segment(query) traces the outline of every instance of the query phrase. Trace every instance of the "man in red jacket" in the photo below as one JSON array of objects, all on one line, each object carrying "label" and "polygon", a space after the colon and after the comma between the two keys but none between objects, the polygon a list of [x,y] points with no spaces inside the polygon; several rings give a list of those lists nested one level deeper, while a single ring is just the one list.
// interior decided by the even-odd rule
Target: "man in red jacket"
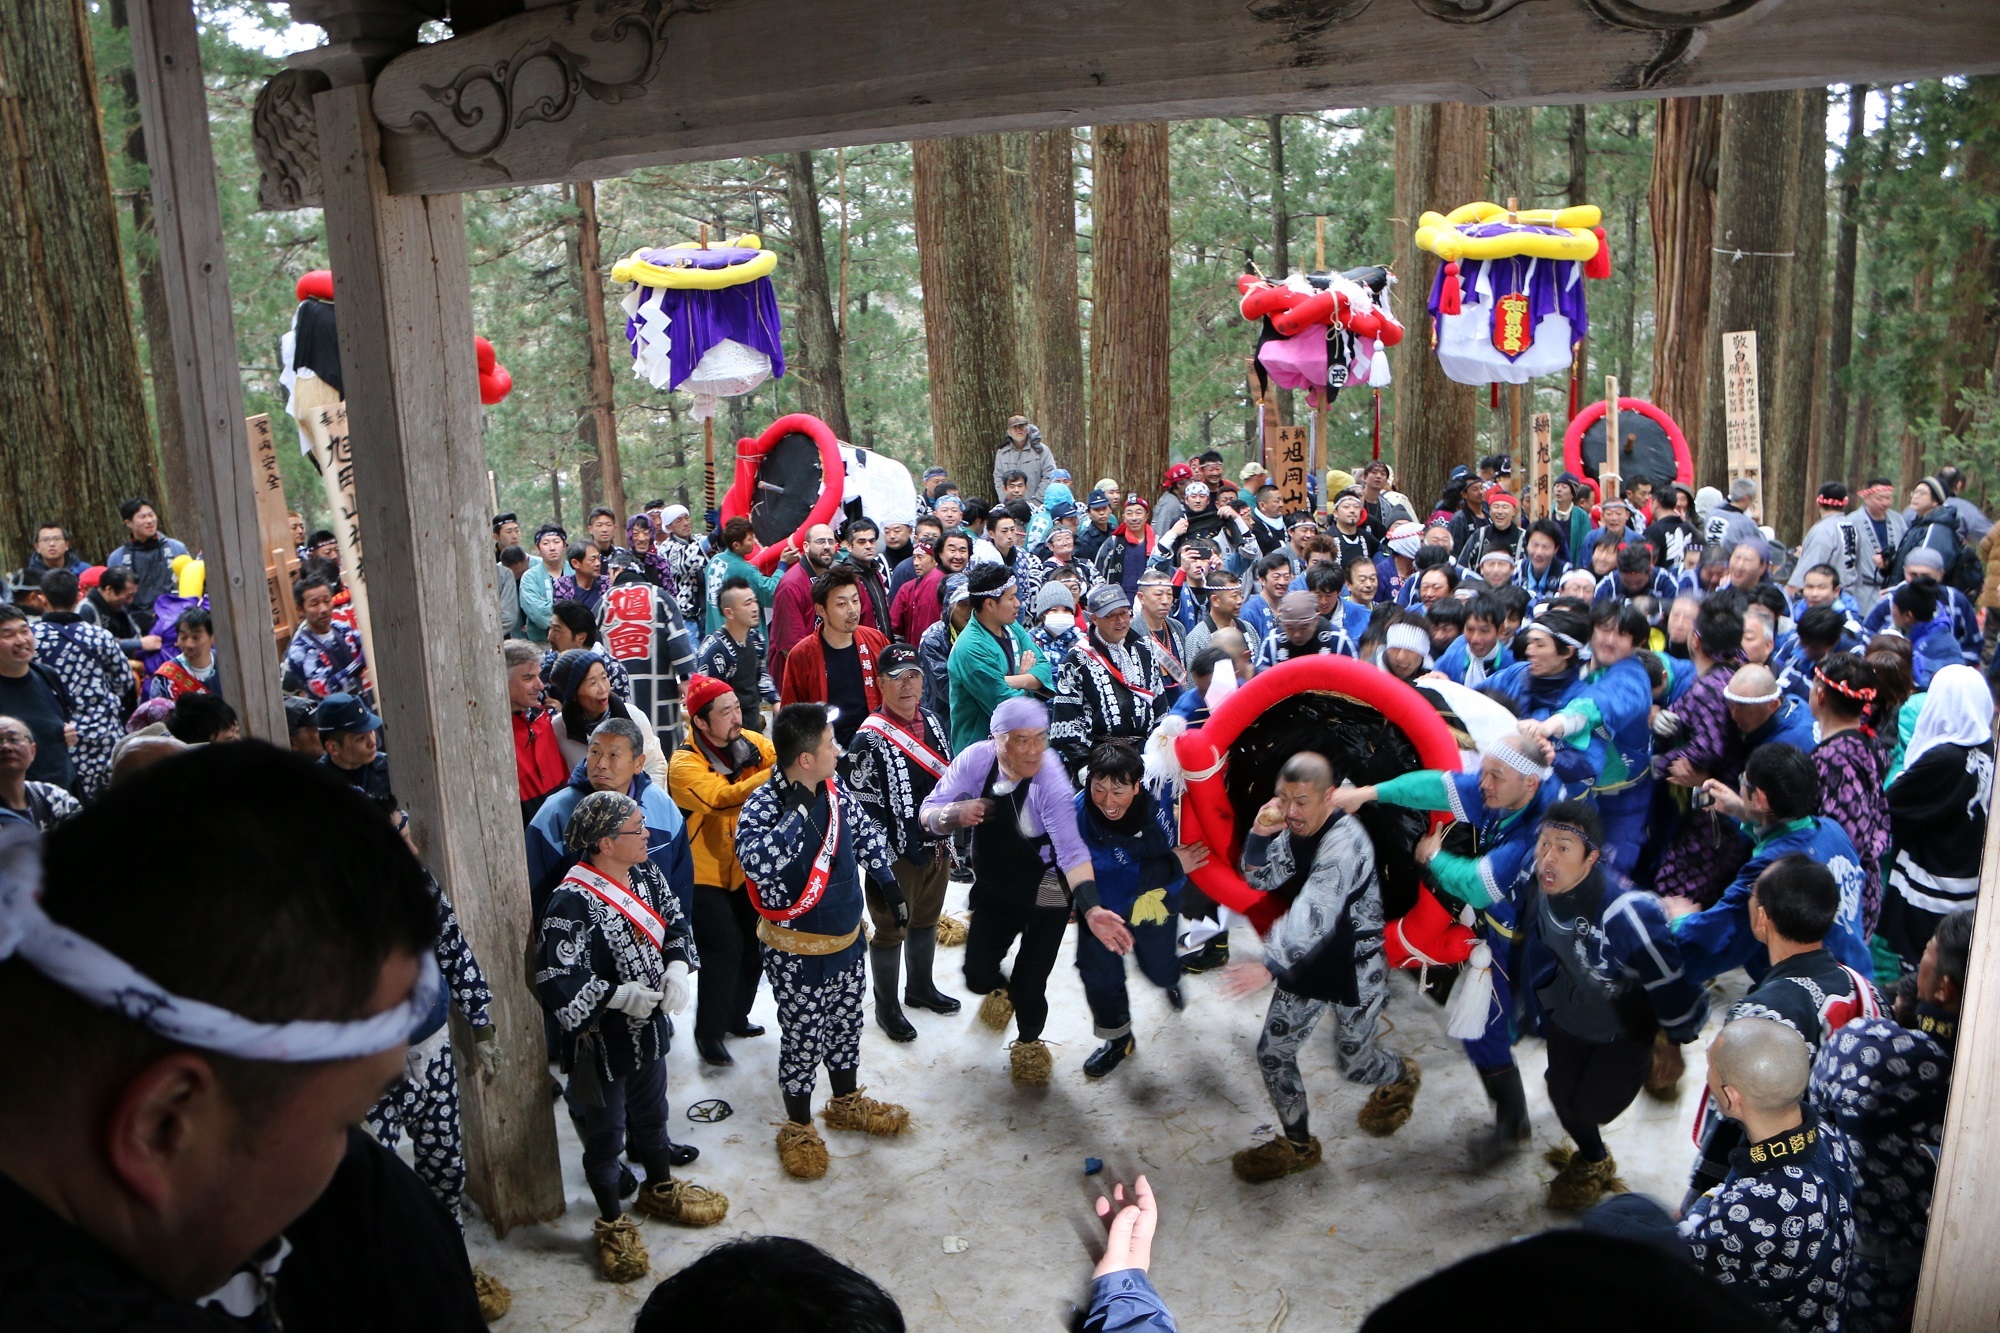
[{"label": "man in red jacket", "polygon": [[814,619],[813,583],[834,564],[840,548],[833,528],[823,523],[808,528],[803,549],[803,559],[789,568],[780,580],[771,602],[772,614],[767,652],[767,666],[774,678],[782,680],[786,658],[796,645],[812,636]]},{"label": "man in red jacket", "polygon": [[517,767],[518,792],[524,829],[531,823],[545,796],[565,785],[568,775],[546,708],[541,707],[544,689],[540,674],[542,651],[538,645],[511,639],[503,647]]},{"label": "man in red jacket", "polygon": [[786,661],[780,693],[781,705],[808,702],[828,704],[839,710],[833,724],[837,742],[846,747],[864,718],[880,704],[876,665],[889,641],[880,632],[862,625],[860,577],[852,565],[841,564],[824,571],[812,583],[812,596],[821,621],[818,631],[796,642]]}]

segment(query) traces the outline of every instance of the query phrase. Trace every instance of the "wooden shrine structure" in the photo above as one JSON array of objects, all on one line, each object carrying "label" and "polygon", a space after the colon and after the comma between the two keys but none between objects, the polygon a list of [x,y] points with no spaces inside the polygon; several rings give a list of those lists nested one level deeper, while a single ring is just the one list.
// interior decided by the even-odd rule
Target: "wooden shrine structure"
[{"label": "wooden shrine structure", "polygon": [[[2000,32],[1989,0],[1193,0],[978,3],[954,0],[290,0],[293,16],[327,35],[265,88],[255,116],[266,206],[322,205],[333,273],[381,700],[416,838],[492,976],[506,1062],[497,1078],[463,1080],[472,1193],[498,1230],[557,1215],[564,1205],[538,1009],[526,980],[528,899],[499,642],[461,192],[488,187],[603,178],[650,164],[906,139],[1101,123],[1439,101],[1535,105],[1921,78],[2000,71]],[[257,498],[248,456],[221,219],[191,0],[131,0],[129,7],[181,403],[228,692],[253,733],[284,743]],[[1917,1328],[1980,1330],[2000,1322],[2000,914],[1989,909],[1979,927]],[[1990,822],[1985,875],[1993,879],[2000,818]],[[424,44],[419,29],[441,20],[453,35]]]}]

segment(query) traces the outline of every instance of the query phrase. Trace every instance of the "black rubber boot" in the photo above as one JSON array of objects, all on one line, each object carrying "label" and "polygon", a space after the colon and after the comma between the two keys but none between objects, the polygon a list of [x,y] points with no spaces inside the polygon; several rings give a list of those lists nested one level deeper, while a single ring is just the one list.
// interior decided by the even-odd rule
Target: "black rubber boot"
[{"label": "black rubber boot", "polygon": [[1106,1041],[1085,1062],[1083,1067],[1087,1078],[1098,1079],[1106,1076],[1137,1050],[1135,1039],[1129,1034]]},{"label": "black rubber boot", "polygon": [[787,1118],[794,1123],[809,1125],[812,1123],[811,1094],[796,1094],[784,1093],[783,1100]]},{"label": "black rubber boot", "polygon": [[962,1002],[938,990],[934,981],[933,969],[937,938],[934,929],[910,933],[903,944],[907,974],[903,1001],[908,1006],[944,1015],[960,1012]]},{"label": "black rubber boot", "polygon": [[1179,956],[1179,961],[1184,972],[1197,974],[1222,968],[1230,961],[1229,943],[1227,933],[1216,935],[1199,947]]},{"label": "black rubber boot", "polygon": [[1501,1070],[1480,1073],[1482,1081],[1495,1109],[1495,1126],[1474,1138],[1471,1145],[1471,1156],[1476,1169],[1487,1169],[1522,1148],[1532,1136],[1532,1125],[1526,1103],[1524,1088],[1518,1067],[1510,1066]]},{"label": "black rubber boot", "polygon": [[878,1024],[891,1039],[898,1042],[913,1042],[919,1034],[903,1013],[897,998],[901,951],[900,946],[881,947],[872,945],[868,950],[875,1004],[875,1017]]}]

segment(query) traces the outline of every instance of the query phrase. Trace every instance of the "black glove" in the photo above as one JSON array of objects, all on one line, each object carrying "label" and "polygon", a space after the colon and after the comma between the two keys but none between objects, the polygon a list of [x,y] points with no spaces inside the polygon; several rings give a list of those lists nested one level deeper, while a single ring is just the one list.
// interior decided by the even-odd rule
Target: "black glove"
[{"label": "black glove", "polygon": [[811,810],[817,794],[817,789],[786,779],[781,779],[782,784],[781,803],[781,819],[785,810],[794,808],[805,814]]},{"label": "black glove", "polygon": [[900,887],[892,878],[887,880],[873,876],[873,881],[887,906],[898,928],[907,928],[910,921],[910,909],[908,901]]}]

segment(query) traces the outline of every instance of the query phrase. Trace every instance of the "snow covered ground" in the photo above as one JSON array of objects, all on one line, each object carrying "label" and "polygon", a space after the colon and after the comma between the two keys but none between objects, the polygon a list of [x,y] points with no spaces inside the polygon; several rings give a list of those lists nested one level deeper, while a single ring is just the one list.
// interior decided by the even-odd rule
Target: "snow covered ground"
[{"label": "snow covered ground", "polygon": [[[654,1277],[621,1287],[597,1279],[587,1244],[594,1209],[580,1171],[580,1149],[567,1117],[558,1116],[570,1212],[554,1224],[516,1229],[500,1242],[476,1215],[466,1222],[472,1259],[511,1286],[516,1300],[498,1330],[627,1330],[652,1285],[727,1237],[775,1233],[804,1237],[871,1275],[898,1299],[912,1330],[1055,1330],[1086,1288],[1094,1236],[1089,1200],[1114,1176],[1147,1173],[1163,1209],[1152,1277],[1184,1329],[1350,1330],[1385,1297],[1433,1270],[1503,1241],[1564,1223],[1541,1203],[1552,1174],[1541,1150],[1564,1140],[1542,1089],[1542,1043],[1525,1040],[1517,1050],[1537,1128],[1534,1147],[1487,1175],[1466,1170],[1464,1141],[1491,1118],[1477,1077],[1410,973],[1394,977],[1388,1044],[1420,1060],[1424,1082],[1411,1123],[1391,1139],[1370,1138],[1353,1124],[1366,1090],[1343,1083],[1333,1068],[1333,1034],[1324,1024],[1307,1045],[1304,1067],[1325,1164],[1276,1184],[1250,1187],[1233,1176],[1229,1155],[1269,1132],[1273,1118],[1252,1058],[1267,995],[1234,1002],[1221,997],[1212,974],[1184,979],[1188,1008],[1179,1015],[1132,969],[1137,1054],[1101,1083],[1084,1078],[1081,1062],[1097,1046],[1073,963],[1073,935],[1050,982],[1055,1079],[1048,1089],[1016,1089],[1009,1080],[1005,1038],[978,1025],[958,971],[962,949],[939,950],[939,985],[968,1002],[956,1017],[912,1013],[921,1038],[899,1046],[868,1022],[861,1079],[871,1094],[909,1106],[914,1130],[896,1141],[827,1133],[833,1168],[821,1182],[798,1182],[780,1172],[775,1153],[777,1031],[767,987],[754,1013],[769,1035],[730,1043],[738,1063],[718,1071],[699,1064],[685,1014],[669,1065],[674,1138],[702,1149],[685,1176],[728,1193],[732,1209],[723,1225],[700,1232],[644,1220]],[[1691,1047],[1678,1105],[1643,1097],[1606,1133],[1627,1183],[1669,1203],[1679,1200],[1693,1156],[1689,1131],[1703,1080],[1702,1043]],[[714,1096],[729,1100],[736,1113],[720,1125],[690,1124],[685,1108]],[[1233,944],[1246,957],[1255,936],[1239,924]],[[1101,1177],[1084,1175],[1087,1155],[1106,1162]],[[947,1237],[968,1242],[947,1254]]]}]

